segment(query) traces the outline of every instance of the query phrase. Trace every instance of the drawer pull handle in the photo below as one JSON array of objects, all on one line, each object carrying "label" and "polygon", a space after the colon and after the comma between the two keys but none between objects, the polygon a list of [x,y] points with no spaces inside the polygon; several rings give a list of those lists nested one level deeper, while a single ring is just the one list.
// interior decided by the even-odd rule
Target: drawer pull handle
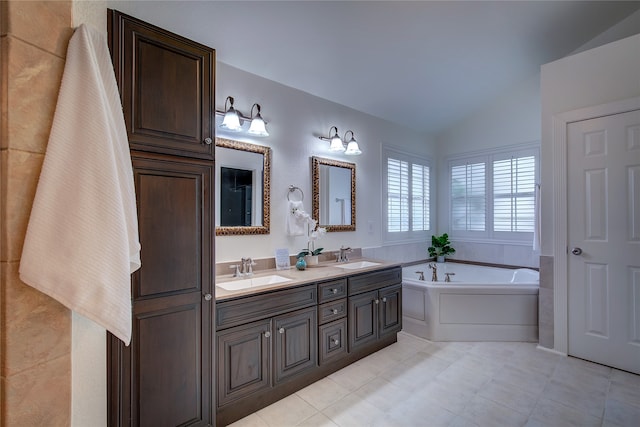
[{"label": "drawer pull handle", "polygon": [[386,303],[387,302],[387,298],[385,297],[383,297],[382,300],[383,303]]},{"label": "drawer pull handle", "polygon": [[266,338],[270,338],[271,334],[270,331],[265,331],[264,333],[264,337]]},{"label": "drawer pull handle", "polygon": [[286,331],[285,330],[282,326],[280,329],[279,327],[279,333],[282,334]]},{"label": "drawer pull handle", "polygon": [[338,309],[333,309],[332,312],[334,315],[338,314]]},{"label": "drawer pull handle", "polygon": [[379,304],[380,302],[380,300],[378,299],[376,299],[374,300],[375,304]]},{"label": "drawer pull handle", "polygon": [[338,293],[338,289],[337,288],[333,288],[332,290],[331,288],[331,292],[334,294],[337,294]]}]

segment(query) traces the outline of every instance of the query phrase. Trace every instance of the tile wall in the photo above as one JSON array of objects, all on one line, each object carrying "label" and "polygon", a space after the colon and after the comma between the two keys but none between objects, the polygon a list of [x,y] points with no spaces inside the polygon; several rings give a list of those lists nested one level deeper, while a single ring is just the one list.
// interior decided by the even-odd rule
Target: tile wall
[{"label": "tile wall", "polygon": [[71,22],[71,1],[0,1],[0,80],[1,84],[0,153],[0,265],[1,277],[0,298],[1,340],[0,366],[1,402],[0,425],[14,426],[41,425],[70,425],[71,363],[71,312],[55,301],[21,282],[18,273],[21,252],[29,216],[45,151],[63,69],[67,43],[72,33]]}]

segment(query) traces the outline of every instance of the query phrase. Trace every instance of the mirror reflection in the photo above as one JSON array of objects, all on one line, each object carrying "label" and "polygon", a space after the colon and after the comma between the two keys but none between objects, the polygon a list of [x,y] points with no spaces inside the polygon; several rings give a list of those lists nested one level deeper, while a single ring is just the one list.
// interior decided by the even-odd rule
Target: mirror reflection
[{"label": "mirror reflection", "polygon": [[355,182],[355,164],[316,157],[312,157],[313,201],[313,218],[319,218],[319,225],[330,231],[355,231],[356,227]]},{"label": "mirror reflection", "polygon": [[270,163],[271,151],[268,147],[220,138],[216,138],[215,159],[216,167],[215,212],[216,235],[269,234],[269,223]]}]

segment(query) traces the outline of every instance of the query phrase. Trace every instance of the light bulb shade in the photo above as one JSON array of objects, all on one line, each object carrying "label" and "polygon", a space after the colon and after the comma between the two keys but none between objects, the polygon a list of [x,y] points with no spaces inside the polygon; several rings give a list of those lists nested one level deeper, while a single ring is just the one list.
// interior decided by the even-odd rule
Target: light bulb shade
[{"label": "light bulb shade", "polygon": [[239,117],[236,111],[232,106],[226,112],[224,116],[223,121],[219,127],[222,129],[235,132],[240,131],[242,127],[241,126]]},{"label": "light bulb shade", "polygon": [[258,113],[252,120],[248,133],[257,136],[264,137],[269,136],[269,133],[267,132],[265,123],[260,114]]},{"label": "light bulb shade", "polygon": [[353,138],[349,142],[346,149],[345,154],[348,155],[359,155],[362,153],[358,145],[357,141]]},{"label": "light bulb shade", "polygon": [[333,152],[341,152],[345,151],[345,148],[342,141],[337,134],[331,138],[329,150]]}]

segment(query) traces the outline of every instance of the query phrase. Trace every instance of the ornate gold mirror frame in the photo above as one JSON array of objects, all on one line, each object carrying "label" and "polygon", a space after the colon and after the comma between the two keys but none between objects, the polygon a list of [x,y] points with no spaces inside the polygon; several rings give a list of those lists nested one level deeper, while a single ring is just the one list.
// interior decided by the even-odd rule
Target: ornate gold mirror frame
[{"label": "ornate gold mirror frame", "polygon": [[[320,227],[325,227],[328,232],[349,231],[356,231],[356,164],[317,157],[311,157],[312,163],[312,208],[313,218],[318,220]],[[320,173],[321,165],[325,165],[331,167],[345,168],[350,170],[350,195],[351,201],[350,224],[343,225],[331,224],[322,224],[320,217],[320,201],[321,185],[320,183],[321,179]]]},{"label": "ornate gold mirror frame", "polygon": [[[221,138],[216,138],[215,147],[225,148],[253,153],[263,154],[263,188],[262,225],[256,226],[216,226],[216,236],[241,235],[249,235],[270,234],[270,185],[271,151],[270,147],[264,146]],[[221,183],[215,182],[216,189]],[[219,209],[218,205],[215,209]]]}]

